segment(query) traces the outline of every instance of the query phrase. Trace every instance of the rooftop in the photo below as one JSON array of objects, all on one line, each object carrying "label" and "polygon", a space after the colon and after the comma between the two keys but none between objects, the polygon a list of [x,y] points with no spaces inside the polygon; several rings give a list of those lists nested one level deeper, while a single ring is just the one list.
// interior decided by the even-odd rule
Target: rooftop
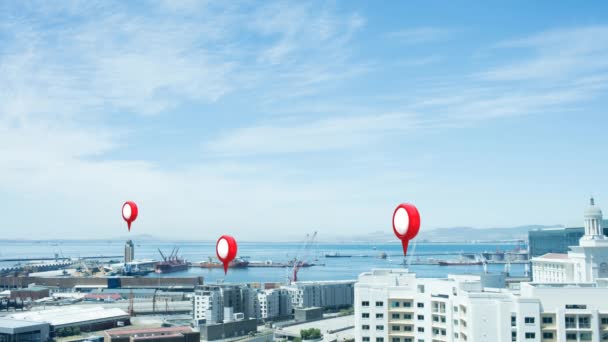
[{"label": "rooftop", "polygon": [[20,319],[16,319],[0,318],[0,327],[13,329],[39,325],[41,324],[41,322],[25,320]]},{"label": "rooftop", "polygon": [[537,258],[559,260],[563,260],[568,259],[568,254],[562,253],[547,253]]},{"label": "rooftop", "polygon": [[349,315],[347,316],[343,316],[327,319],[319,320],[292,325],[275,331],[275,335],[280,334],[298,337],[300,336],[300,331],[304,329],[315,328],[319,328],[323,336],[323,341],[331,341],[347,339],[354,339],[355,334],[354,331],[354,315]]},{"label": "rooftop", "polygon": [[105,309],[100,306],[87,307],[77,306],[68,307],[38,311],[32,311],[20,313],[16,313],[8,316],[9,318],[39,322],[46,322],[56,326],[81,322],[94,321],[116,318],[128,317],[128,314],[124,311],[117,308]]}]

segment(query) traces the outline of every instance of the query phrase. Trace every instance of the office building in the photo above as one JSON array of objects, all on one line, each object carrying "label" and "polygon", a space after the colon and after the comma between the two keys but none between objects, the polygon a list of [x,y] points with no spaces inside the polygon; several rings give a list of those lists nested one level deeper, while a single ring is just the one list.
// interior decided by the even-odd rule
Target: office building
[{"label": "office building", "polygon": [[48,323],[38,322],[34,321],[0,318],[0,341],[5,342],[19,342],[23,341],[32,342],[46,342],[49,338],[49,332],[50,328]]},{"label": "office building", "polygon": [[589,207],[585,210],[584,217],[584,235],[580,238],[579,243],[575,246],[570,246],[570,250],[566,253],[549,253],[532,259],[533,282],[541,283],[575,283],[594,282],[602,278],[608,278],[608,238],[603,233],[602,225],[603,221],[603,217],[601,209],[595,205],[594,199],[591,197]]},{"label": "office building", "polygon": [[124,251],[124,262],[127,263],[133,262],[135,258],[134,255],[135,249],[132,240],[127,240],[125,244]]}]

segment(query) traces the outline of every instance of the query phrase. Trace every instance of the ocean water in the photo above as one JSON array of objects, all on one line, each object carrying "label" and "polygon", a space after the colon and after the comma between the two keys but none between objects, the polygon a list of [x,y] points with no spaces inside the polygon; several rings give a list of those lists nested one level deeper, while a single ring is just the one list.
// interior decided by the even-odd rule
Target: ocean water
[{"label": "ocean water", "polygon": [[[319,243],[308,249],[304,249],[303,243],[260,243],[246,242],[239,244],[238,257],[247,257],[249,261],[261,261],[286,262],[296,257],[314,263],[324,264],[324,266],[315,266],[301,269],[298,275],[298,280],[341,280],[356,279],[359,274],[375,268],[407,268],[421,277],[445,277],[448,273],[461,274],[482,272],[484,267],[475,265],[464,266],[411,265],[405,266],[400,242],[388,244]],[[106,256],[123,256],[124,241],[110,240],[108,241],[0,241],[0,259],[14,258],[52,257],[56,253],[65,257]],[[206,283],[225,282],[235,283],[242,282],[284,282],[293,271],[289,268],[260,268],[230,269],[225,276],[222,269],[211,269],[191,268],[187,271],[177,272],[165,275],[150,274],[149,277],[170,276],[203,276]],[[136,259],[160,259],[159,248],[167,256],[174,247],[179,247],[179,255],[187,260],[192,262],[215,259],[215,242],[153,241],[146,240],[138,242],[134,240]],[[408,254],[426,253],[457,252],[479,253],[484,251],[511,250],[515,248],[516,244],[436,244],[411,242]],[[511,275],[524,275],[524,266],[520,264],[511,264]],[[324,258],[325,253],[338,253],[342,255],[354,255],[349,258]],[[488,269],[491,273],[504,271],[504,265],[488,265]],[[0,262],[0,267],[12,266],[16,262]],[[390,256],[386,259],[377,258],[382,251]],[[457,256],[433,256],[437,259],[455,258]],[[416,260],[417,256],[408,256],[405,262]],[[422,260],[430,256],[418,256]]]}]

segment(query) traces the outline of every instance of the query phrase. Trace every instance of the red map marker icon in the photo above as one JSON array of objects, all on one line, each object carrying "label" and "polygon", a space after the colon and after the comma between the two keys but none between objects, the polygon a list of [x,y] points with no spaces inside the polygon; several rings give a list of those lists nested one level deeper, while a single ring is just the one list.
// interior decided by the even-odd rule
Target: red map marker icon
[{"label": "red map marker icon", "polygon": [[417,235],[420,227],[420,216],[416,207],[411,204],[403,203],[398,205],[394,212],[392,225],[395,234],[402,242],[404,257],[407,253],[408,245],[409,241]]},{"label": "red map marker icon", "polygon": [[237,248],[238,250],[237,244],[235,240],[232,236],[224,235],[218,239],[216,246],[216,253],[218,258],[223,264],[224,270],[226,274],[230,262],[236,258],[237,252]]},{"label": "red map marker icon", "polygon": [[132,201],[128,201],[123,204],[122,211],[122,215],[123,219],[127,222],[129,231],[130,231],[132,222],[135,221],[138,215],[138,208],[136,204]]}]

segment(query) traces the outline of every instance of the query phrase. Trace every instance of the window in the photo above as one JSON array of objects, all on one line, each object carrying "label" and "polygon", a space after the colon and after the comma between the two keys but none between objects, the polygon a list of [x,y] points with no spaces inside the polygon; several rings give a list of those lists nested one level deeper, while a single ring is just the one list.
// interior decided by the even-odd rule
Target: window
[{"label": "window", "polygon": [[375,307],[381,307],[383,306],[383,302],[381,301],[376,301],[375,305],[377,306]]},{"label": "window", "polygon": [[591,341],[591,333],[589,332],[581,332],[579,336],[581,342],[582,341]]},{"label": "window", "polygon": [[383,317],[383,313],[376,313],[376,319],[382,319]]},{"label": "window", "polygon": [[511,316],[511,326],[516,326],[516,318],[515,316]]},{"label": "window", "polygon": [[543,339],[553,339],[554,337],[554,336],[553,332],[543,332]]},{"label": "window", "polygon": [[576,326],[575,317],[571,316],[566,316],[565,318],[566,328],[576,328]]},{"label": "window", "polygon": [[572,340],[576,341],[577,340],[577,336],[576,333],[566,333],[566,340]]},{"label": "window", "polygon": [[403,319],[407,320],[411,320],[412,319],[412,315],[410,314],[403,314]]},{"label": "window", "polygon": [[369,313],[362,313],[362,318],[369,318]]},{"label": "window", "polygon": [[424,308],[424,303],[419,303],[421,302],[417,303],[417,307],[420,308]]},{"label": "window", "polygon": [[424,332],[424,327],[418,327],[417,330],[419,332]]},{"label": "window", "polygon": [[362,330],[369,330],[370,328],[370,326],[368,325],[362,325]]},{"label": "window", "polygon": [[384,330],[384,326],[382,325],[376,325],[376,330]]},{"label": "window", "polygon": [[361,305],[365,307],[368,307],[369,305],[369,301],[362,301],[362,304]]},{"label": "window", "polygon": [[395,307],[400,307],[400,302],[396,301],[392,301],[394,302],[391,302],[391,306],[397,308]]},{"label": "window", "polygon": [[535,333],[533,332],[526,332],[525,334],[525,338],[528,339],[534,339],[535,337]]},{"label": "window", "polygon": [[419,320],[424,320],[424,315],[418,315],[417,318]]},{"label": "window", "polygon": [[403,326],[403,331],[412,331],[412,326]]},{"label": "window", "polygon": [[404,307],[408,308],[411,307],[412,303],[410,302],[403,302],[403,307]]},{"label": "window", "polygon": [[590,318],[587,316],[581,316],[583,317],[579,317],[579,328],[590,328]]},{"label": "window", "polygon": [[400,326],[396,325],[393,325],[391,329],[393,331],[400,331]]},{"label": "window", "polygon": [[392,342],[400,342],[400,338],[396,337],[393,337],[392,340]]},{"label": "window", "polygon": [[454,325],[457,326],[459,325],[459,321],[456,319],[454,319],[453,322]]},{"label": "window", "polygon": [[517,341],[517,333],[516,331],[512,331],[512,341]]},{"label": "window", "polygon": [[383,337],[377,337],[376,340],[376,342],[384,342],[384,341]]},{"label": "window", "polygon": [[453,312],[458,312],[458,307],[456,306],[453,307]]},{"label": "window", "polygon": [[602,317],[601,320],[601,324],[603,325],[607,325],[608,323],[608,317]]},{"label": "window", "polygon": [[368,337],[362,337],[362,341],[365,342],[369,342],[370,340],[370,338]]},{"label": "window", "polygon": [[546,316],[542,318],[542,323],[545,324],[552,324],[553,322],[553,318],[551,317],[546,317]]},{"label": "window", "polygon": [[396,313],[394,313],[391,315],[392,319],[398,319],[400,318],[400,314]]},{"label": "window", "polygon": [[535,322],[535,318],[533,317],[525,317],[525,324],[534,324]]},{"label": "window", "polygon": [[418,288],[418,292],[423,293],[425,292],[425,288],[424,285],[418,285],[417,288]]}]

